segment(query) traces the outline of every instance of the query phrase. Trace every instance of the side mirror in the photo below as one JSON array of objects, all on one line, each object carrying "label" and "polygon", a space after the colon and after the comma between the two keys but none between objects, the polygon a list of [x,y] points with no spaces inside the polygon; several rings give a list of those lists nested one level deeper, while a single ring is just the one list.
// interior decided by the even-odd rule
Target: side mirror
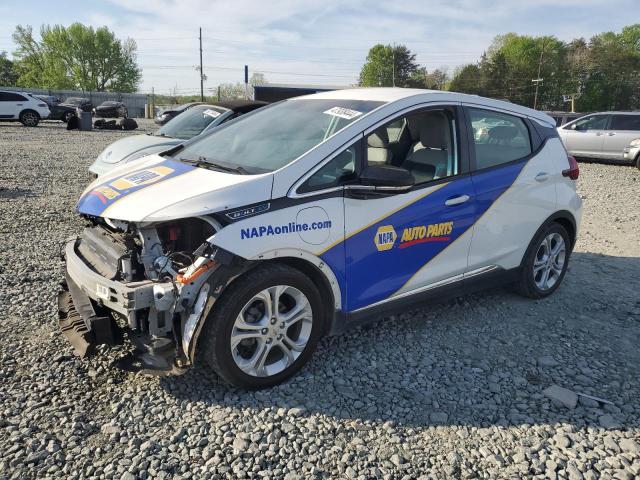
[{"label": "side mirror", "polygon": [[414,185],[415,180],[412,174],[406,169],[400,167],[389,165],[371,165],[364,169],[360,177],[362,187],[374,187],[375,190],[386,190],[407,191]]},{"label": "side mirror", "polygon": [[577,130],[577,126],[575,123],[571,125],[570,128],[573,130]]}]

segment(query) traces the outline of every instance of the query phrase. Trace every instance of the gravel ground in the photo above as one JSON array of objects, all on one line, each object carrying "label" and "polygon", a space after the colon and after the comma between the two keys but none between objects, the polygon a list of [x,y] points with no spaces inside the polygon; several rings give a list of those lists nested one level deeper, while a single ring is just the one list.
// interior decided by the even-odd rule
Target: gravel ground
[{"label": "gravel ground", "polygon": [[[117,350],[81,362],[57,330],[55,298],[63,266],[58,256],[60,243],[82,227],[72,208],[89,179],[87,167],[103,148],[127,132],[68,132],[59,124],[46,122],[31,130],[15,124],[0,124],[0,232],[3,248],[0,254],[0,451],[0,478],[283,478],[289,480],[308,478],[605,478],[628,479],[640,477],[640,302],[638,294],[640,278],[640,170],[619,165],[581,164],[579,190],[585,201],[585,215],[579,242],[563,286],[551,298],[539,301],[525,300],[505,290],[491,291],[385,319],[372,326],[322,341],[311,363],[294,379],[273,389],[252,393],[227,388],[201,366],[181,377],[163,378],[140,377],[110,367]],[[571,390],[554,401],[552,384]],[[141,130],[154,130],[150,121],[141,121]],[[574,394],[596,395],[605,402]]]}]

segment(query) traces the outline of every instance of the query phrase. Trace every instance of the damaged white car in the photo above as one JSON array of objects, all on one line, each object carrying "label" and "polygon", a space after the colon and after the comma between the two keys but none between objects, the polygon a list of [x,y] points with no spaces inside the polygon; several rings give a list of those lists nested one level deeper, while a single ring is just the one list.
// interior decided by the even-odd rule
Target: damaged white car
[{"label": "damaged white car", "polygon": [[[541,298],[554,292],[565,275],[580,220],[581,202],[574,189],[579,167],[565,152],[550,116],[513,104],[447,92],[380,88],[328,92],[279,102],[164,152],[124,165],[93,182],[78,200],[77,211],[88,221],[83,233],[65,243],[66,277],[59,299],[60,327],[81,357],[94,352],[96,345],[129,342],[136,348],[123,360],[127,367],[160,374],[180,374],[193,365],[196,351],[225,381],[244,388],[259,388],[277,384],[295,373],[309,359],[320,337],[424,300],[464,292],[502,282],[513,282],[528,297]],[[487,123],[495,124],[482,139],[475,138],[474,130]]]}]

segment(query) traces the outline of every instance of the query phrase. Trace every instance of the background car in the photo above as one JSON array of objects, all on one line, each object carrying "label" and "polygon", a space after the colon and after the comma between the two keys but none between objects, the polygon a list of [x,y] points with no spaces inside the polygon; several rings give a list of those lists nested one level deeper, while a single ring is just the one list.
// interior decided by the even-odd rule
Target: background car
[{"label": "background car", "polygon": [[103,175],[120,164],[132,161],[153,153],[159,153],[244,114],[266,105],[266,102],[236,100],[232,101],[196,105],[176,117],[161,128],[153,135],[138,135],[123,138],[110,145],[103,151],[88,169],[97,176]]},{"label": "background car", "polygon": [[104,118],[117,118],[121,117],[126,118],[128,115],[128,111],[126,106],[122,102],[116,101],[106,101],[102,103],[102,104],[95,108],[94,112],[96,116]]},{"label": "background car", "polygon": [[28,93],[23,92],[5,91],[0,91],[0,120],[20,121],[24,126],[33,127],[37,126],[40,120],[46,118],[51,114],[48,105],[42,100]]},{"label": "background car", "polygon": [[64,105],[58,98],[54,96],[38,95],[33,96],[44,101],[47,105],[49,107],[50,113],[48,120],[60,120],[67,123],[70,118],[76,115],[76,108],[68,105]]},{"label": "background car", "polygon": [[633,140],[640,138],[640,112],[603,112],[587,115],[558,128],[558,132],[569,154],[579,157],[596,158],[615,160],[625,160],[625,150]]},{"label": "background car", "polygon": [[90,99],[82,97],[68,97],[62,104],[62,105],[80,108],[83,112],[91,112],[93,109],[93,105]]},{"label": "background car", "polygon": [[640,135],[639,137],[631,141],[629,145],[624,149],[623,154],[624,159],[629,161],[633,163],[640,170]]},{"label": "background car", "polygon": [[556,122],[556,126],[559,127],[579,118],[586,115],[586,113],[567,112],[557,111],[548,111],[544,113],[546,113],[553,118]]},{"label": "background car", "polygon": [[187,110],[197,105],[202,105],[204,102],[190,102],[192,103],[187,103],[160,111],[154,120],[157,125],[163,125],[173,118]]}]

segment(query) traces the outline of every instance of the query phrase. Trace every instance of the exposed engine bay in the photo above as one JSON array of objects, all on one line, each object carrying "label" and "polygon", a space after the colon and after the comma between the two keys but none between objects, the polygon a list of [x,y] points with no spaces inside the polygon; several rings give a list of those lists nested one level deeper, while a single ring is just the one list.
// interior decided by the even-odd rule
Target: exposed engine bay
[{"label": "exposed engine bay", "polygon": [[128,340],[136,347],[119,362],[121,367],[130,370],[159,374],[177,374],[193,363],[195,343],[209,304],[228,282],[243,269],[244,261],[224,250],[217,248],[206,240],[222,227],[213,217],[189,218],[154,224],[136,224],[88,216],[90,223],[78,237],[68,241],[65,247],[67,271],[58,300],[60,327],[81,358],[94,354],[98,345],[116,345]]}]

